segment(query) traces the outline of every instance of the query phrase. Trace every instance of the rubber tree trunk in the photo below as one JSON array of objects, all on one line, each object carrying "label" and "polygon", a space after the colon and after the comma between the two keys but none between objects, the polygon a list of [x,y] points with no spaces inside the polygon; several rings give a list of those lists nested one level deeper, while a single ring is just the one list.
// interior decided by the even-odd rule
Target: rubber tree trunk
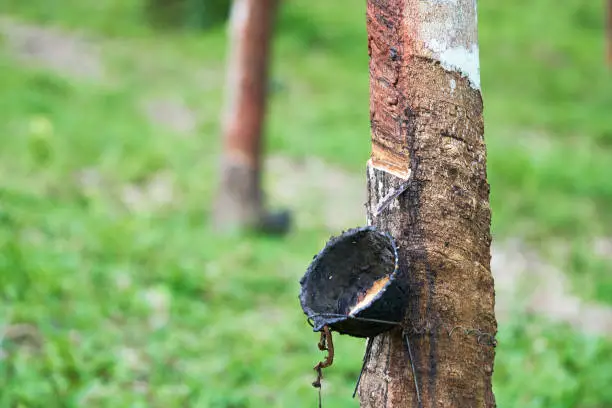
[{"label": "rubber tree trunk", "polygon": [[[441,1],[421,0],[367,0],[368,45],[370,56],[370,93],[372,152],[368,167],[368,222],[390,233],[398,240],[401,272],[408,281],[411,293],[403,330],[409,337],[422,402],[418,403],[408,352],[399,329],[374,338],[371,357],[366,367],[359,391],[361,407],[492,407],[496,405],[491,385],[497,324],[494,314],[494,288],[490,265],[490,213],[480,85],[476,2],[472,0]],[[409,189],[378,215],[374,211],[381,198],[409,179]]]},{"label": "rubber tree trunk", "polygon": [[223,149],[221,163],[221,180],[215,208],[215,223],[218,228],[249,227],[258,223],[263,214],[262,193],[260,176],[261,166],[262,134],[266,110],[266,100],[268,84],[268,66],[274,17],[277,6],[277,0],[234,0],[230,17],[230,53],[228,66],[226,104],[222,125],[223,139]]}]

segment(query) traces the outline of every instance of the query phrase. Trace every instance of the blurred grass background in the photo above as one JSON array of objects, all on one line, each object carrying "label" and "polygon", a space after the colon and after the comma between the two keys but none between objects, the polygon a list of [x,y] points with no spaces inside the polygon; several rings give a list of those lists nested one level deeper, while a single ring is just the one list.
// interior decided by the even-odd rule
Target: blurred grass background
[{"label": "blurred grass background", "polygon": [[[220,24],[207,31],[151,28],[143,0],[54,1],[40,0],[2,0],[0,11],[0,407],[311,407],[316,405],[312,366],[322,357],[297,301],[298,281],[310,260],[335,230],[308,213],[288,237],[281,239],[253,235],[218,237],[207,226],[215,183],[226,48],[225,28]],[[607,242],[612,234],[612,80],[604,62],[603,2],[541,0],[537,2],[479,1],[480,56],[495,242],[517,237],[565,272],[574,295],[612,308],[612,272],[610,252],[594,250],[594,242]],[[296,165],[314,159],[360,181],[369,152],[368,83],[364,1],[289,0],[282,2],[275,41],[271,105],[266,138],[267,153]],[[499,407],[612,407],[612,333],[597,336],[518,309],[500,323],[494,382]],[[355,339],[337,337],[337,358],[324,380],[324,404],[328,407],[358,407],[350,397],[360,366],[364,343]],[[299,218],[310,192],[297,190],[291,202]],[[331,211],[362,211],[362,202],[346,200]],[[348,187],[336,176],[338,194]]]}]

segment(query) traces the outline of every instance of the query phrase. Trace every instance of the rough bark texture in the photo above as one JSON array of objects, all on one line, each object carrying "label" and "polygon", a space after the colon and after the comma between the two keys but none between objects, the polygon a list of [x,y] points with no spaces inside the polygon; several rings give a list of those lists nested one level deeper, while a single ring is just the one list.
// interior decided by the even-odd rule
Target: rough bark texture
[{"label": "rough bark texture", "polygon": [[[476,10],[473,0],[444,1],[414,0],[368,0],[367,22],[370,62],[372,157],[368,165],[368,222],[391,233],[398,242],[401,274],[408,280],[411,294],[404,326],[410,340],[422,403],[418,403],[407,351],[400,329],[375,337],[371,354],[359,390],[361,407],[494,407],[495,401],[491,386],[496,328],[493,279],[490,270],[490,222],[489,187],[486,177],[486,154],[483,133],[482,105],[477,68],[473,66],[474,50],[477,65]],[[374,210],[383,197],[409,177],[411,181],[409,189],[377,217]],[[453,53],[469,50],[466,58],[452,59]],[[436,25],[442,30],[451,27],[456,33],[436,33]],[[446,38],[446,49],[436,40],[435,35]],[[460,69],[453,69],[453,61],[458,61]]]},{"label": "rough bark texture", "polygon": [[228,67],[226,108],[223,123],[223,146],[220,189],[215,208],[215,222],[218,227],[250,226],[258,222],[262,215],[262,195],[260,179],[262,134],[266,108],[266,97],[268,85],[268,65],[273,22],[278,0],[234,0],[231,14],[230,31],[230,44],[231,50]]}]

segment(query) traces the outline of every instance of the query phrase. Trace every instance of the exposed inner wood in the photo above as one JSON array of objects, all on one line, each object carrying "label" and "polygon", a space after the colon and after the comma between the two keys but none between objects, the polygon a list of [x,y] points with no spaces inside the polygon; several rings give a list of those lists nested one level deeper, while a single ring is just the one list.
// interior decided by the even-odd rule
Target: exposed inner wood
[{"label": "exposed inner wood", "polygon": [[363,308],[370,304],[375,297],[385,286],[389,280],[388,275],[374,282],[372,286],[368,288],[366,292],[358,296],[357,303],[349,309],[349,315],[353,315],[358,312]]},{"label": "exposed inner wood", "polygon": [[400,178],[407,179],[410,173],[407,164],[398,165],[406,160],[408,154],[395,153],[386,148],[383,147],[378,144],[373,144],[371,157],[370,161],[373,166],[377,168],[382,169]]}]

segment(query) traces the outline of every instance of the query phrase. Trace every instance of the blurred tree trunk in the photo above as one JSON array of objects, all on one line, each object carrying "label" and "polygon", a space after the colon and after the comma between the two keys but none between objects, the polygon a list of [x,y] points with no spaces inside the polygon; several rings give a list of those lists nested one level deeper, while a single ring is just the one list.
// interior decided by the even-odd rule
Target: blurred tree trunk
[{"label": "blurred tree trunk", "polygon": [[[359,391],[361,407],[494,407],[495,401],[491,386],[497,325],[494,313],[494,290],[490,264],[490,213],[479,72],[476,2],[472,0],[442,1],[416,0],[367,0],[368,49],[370,56],[370,95],[372,152],[368,167],[368,222],[390,233],[397,239],[400,252],[400,269],[411,290],[404,327],[410,342],[422,402],[418,404],[408,351],[400,329],[373,338],[371,357],[366,365]],[[375,209],[382,198],[409,179],[409,189],[377,216]]]},{"label": "blurred tree trunk", "polygon": [[266,100],[268,84],[268,67],[274,18],[278,0],[234,0],[230,17],[230,52],[227,79],[226,109],[223,120],[223,147],[221,169],[221,182],[215,209],[215,222],[218,228],[249,227],[259,224],[264,216],[260,175],[261,167],[262,134],[266,109]]}]

